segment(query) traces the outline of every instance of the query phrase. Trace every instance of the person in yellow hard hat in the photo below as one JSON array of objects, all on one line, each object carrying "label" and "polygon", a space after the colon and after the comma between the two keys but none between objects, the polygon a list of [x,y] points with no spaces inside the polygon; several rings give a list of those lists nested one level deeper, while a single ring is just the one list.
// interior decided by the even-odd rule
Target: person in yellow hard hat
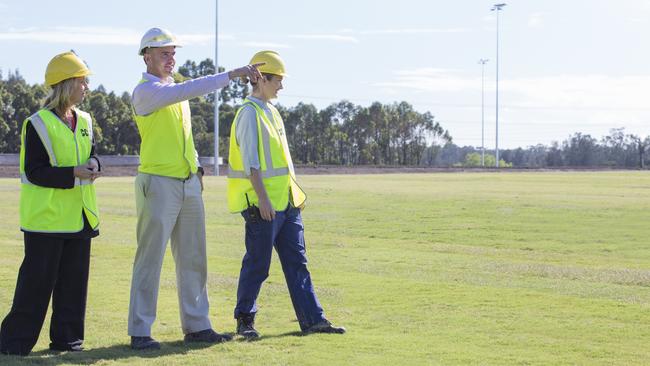
[{"label": "person in yellow hard hat", "polygon": [[253,325],[257,311],[257,298],[263,282],[268,277],[273,246],[278,253],[297,319],[303,333],[345,333],[345,328],[332,325],[327,319],[314,291],[310,274],[308,270],[301,210],[305,205],[306,195],[297,182],[288,145],[283,121],[278,111],[270,102],[283,87],[283,79],[286,75],[284,63],[279,54],[273,51],[262,51],[255,54],[250,63],[265,63],[259,69],[263,76],[258,80],[250,80],[253,87],[252,93],[238,110],[231,128],[229,155],[229,168],[227,189],[229,210],[234,213],[241,213],[245,221],[245,240],[246,252],[243,258],[240,274],[234,316],[237,320],[236,333],[250,341],[261,336]]},{"label": "person in yellow hard hat", "polygon": [[99,218],[93,182],[100,174],[100,162],[94,154],[93,123],[90,115],[76,108],[88,91],[88,76],[91,72],[83,61],[73,52],[65,52],[54,57],[46,67],[45,84],[51,88],[42,108],[24,121],[21,136],[20,163],[21,188],[20,201],[20,223],[24,236],[24,258],[19,271],[12,307],[2,323],[0,331],[0,352],[5,354],[28,355],[38,340],[51,297],[50,349],[60,351],[81,351],[84,338],[84,327],[91,240],[98,235]]},{"label": "person in yellow hard hat", "polygon": [[167,243],[171,239],[171,248],[175,262],[182,331],[186,342],[199,342],[216,343],[231,340],[231,336],[214,332],[209,319],[209,305],[207,293],[207,267],[204,207],[202,199],[202,172],[193,140],[190,110],[188,100],[214,91],[227,85],[231,79],[244,76],[255,79],[260,76],[255,65],[249,65],[226,72],[175,83],[172,77],[175,64],[175,51],[181,45],[173,34],[167,30],[153,27],[145,33],[140,44],[139,55],[143,57],[146,69],[131,96],[136,122],[141,139],[139,168],[135,183],[137,215],[137,248],[133,269],[128,322],[128,333],[131,337],[131,348],[139,350],[160,348],[160,343],[151,337],[151,328],[156,316],[156,308],[161,268]]}]

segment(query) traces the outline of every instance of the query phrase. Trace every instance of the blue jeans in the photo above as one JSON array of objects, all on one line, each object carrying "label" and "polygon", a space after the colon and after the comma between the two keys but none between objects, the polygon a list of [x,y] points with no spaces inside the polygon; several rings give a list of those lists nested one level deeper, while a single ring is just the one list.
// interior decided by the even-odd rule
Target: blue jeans
[{"label": "blue jeans", "polygon": [[286,210],[277,212],[274,221],[267,221],[260,218],[251,218],[245,210],[241,213],[246,221],[245,228],[245,235],[246,253],[243,259],[240,274],[237,295],[237,304],[234,312],[235,318],[249,314],[254,315],[257,311],[256,300],[263,282],[268,277],[273,247],[275,247],[281,263],[293,305],[300,326],[303,330],[325,319],[323,314],[323,310],[314,291],[310,274],[307,268],[307,261],[304,237],[304,227],[299,209],[289,206]]}]

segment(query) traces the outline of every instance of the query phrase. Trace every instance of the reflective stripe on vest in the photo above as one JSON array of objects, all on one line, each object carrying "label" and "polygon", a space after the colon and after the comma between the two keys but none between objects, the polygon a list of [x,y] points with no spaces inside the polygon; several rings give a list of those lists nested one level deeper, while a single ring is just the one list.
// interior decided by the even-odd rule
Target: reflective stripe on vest
[{"label": "reflective stripe on vest", "polygon": [[[76,186],[93,184],[94,183],[90,180],[82,180],[78,178],[75,178],[74,186],[75,185]],[[27,176],[24,172],[20,174],[21,182],[22,184],[26,184],[31,185],[34,184],[28,180]]]},{"label": "reflective stripe on vest", "polygon": [[53,167],[58,165],[57,161],[47,129],[44,122],[39,114],[35,112],[30,118],[31,123],[34,128],[39,136],[47,152],[50,159],[50,163]]}]

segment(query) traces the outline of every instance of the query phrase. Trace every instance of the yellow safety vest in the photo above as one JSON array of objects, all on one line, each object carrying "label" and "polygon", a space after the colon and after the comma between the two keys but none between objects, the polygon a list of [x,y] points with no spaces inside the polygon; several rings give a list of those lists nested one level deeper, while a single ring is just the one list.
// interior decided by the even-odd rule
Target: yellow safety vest
[{"label": "yellow safety vest", "polygon": [[[197,155],[194,144],[192,131],[189,101],[183,101],[159,109],[145,116],[135,115],[135,119],[141,139],[139,172],[177,178],[185,178],[197,172]],[[147,82],[143,78],[140,83]]]},{"label": "yellow safety vest", "polygon": [[75,131],[71,131],[55,114],[46,109],[41,109],[24,121],[21,134],[20,166],[21,184],[20,207],[21,229],[31,232],[56,233],[72,233],[81,231],[84,225],[82,211],[86,216],[91,227],[95,230],[99,224],[99,219],[94,184],[89,180],[81,180],[75,177],[75,185],[72,189],[50,188],[37,185],[29,181],[25,173],[25,149],[26,127],[28,122],[32,124],[48,154],[52,167],[69,167],[86,164],[90,157],[93,137],[92,120],[89,114],[76,109],[77,121]]},{"label": "yellow safety vest", "polygon": [[273,121],[269,120],[265,112],[253,101],[246,99],[243,104],[238,110],[231,128],[229,155],[229,168],[227,190],[229,210],[234,213],[244,211],[247,207],[246,194],[251,205],[258,205],[258,198],[248,176],[245,174],[240,149],[236,139],[236,125],[239,114],[246,105],[252,106],[256,112],[258,139],[258,153],[260,164],[260,172],[266,191],[274,210],[283,211],[290,202],[294,207],[303,207],[306,199],[305,193],[296,182],[296,178],[286,137],[283,120],[276,108],[269,104],[270,109],[273,115]]}]

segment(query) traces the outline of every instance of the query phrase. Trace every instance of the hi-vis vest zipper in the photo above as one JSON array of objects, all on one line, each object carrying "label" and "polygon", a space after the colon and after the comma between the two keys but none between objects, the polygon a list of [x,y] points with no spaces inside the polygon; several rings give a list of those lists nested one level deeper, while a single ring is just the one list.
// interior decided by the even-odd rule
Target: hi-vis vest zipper
[{"label": "hi-vis vest zipper", "polygon": [[234,213],[244,211],[247,207],[246,195],[251,204],[258,205],[258,198],[249,179],[245,174],[240,150],[236,138],[236,124],[240,112],[247,105],[253,107],[256,112],[258,139],[258,152],[260,164],[260,173],[266,190],[274,210],[283,211],[290,202],[295,207],[303,207],[306,199],[306,194],[297,184],[293,165],[285,133],[283,121],[278,111],[272,105],[268,104],[273,116],[273,121],[269,120],[263,110],[253,101],[247,99],[238,111],[231,128],[229,156],[228,191],[228,206],[230,211]]},{"label": "hi-vis vest zipper", "polygon": [[24,231],[50,233],[72,233],[81,231],[83,227],[82,211],[92,228],[96,229],[99,224],[99,219],[94,184],[89,180],[81,180],[75,177],[75,186],[71,189],[50,188],[37,185],[29,181],[25,172],[25,139],[27,123],[31,123],[48,153],[50,164],[54,167],[69,167],[84,164],[88,161],[92,148],[93,131],[91,118],[89,114],[79,110],[75,110],[77,117],[76,131],[72,131],[53,113],[45,108],[30,116],[23,124],[21,136],[20,165],[21,185],[20,208],[20,217],[21,227]]}]

